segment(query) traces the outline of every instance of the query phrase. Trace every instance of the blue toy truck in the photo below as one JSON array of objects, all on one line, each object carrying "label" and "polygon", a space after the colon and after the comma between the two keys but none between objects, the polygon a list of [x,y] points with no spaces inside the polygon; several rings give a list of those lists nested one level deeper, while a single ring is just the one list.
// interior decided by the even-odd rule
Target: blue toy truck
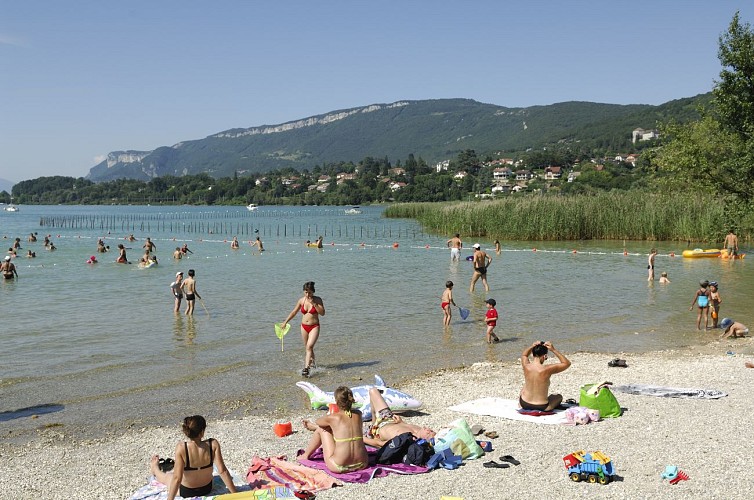
[{"label": "blue toy truck", "polygon": [[570,454],[563,457],[564,463],[570,479],[575,482],[584,481],[591,483],[607,484],[613,479],[614,473],[614,468],[610,458],[599,451],[595,451],[591,453],[586,453],[582,450]]}]

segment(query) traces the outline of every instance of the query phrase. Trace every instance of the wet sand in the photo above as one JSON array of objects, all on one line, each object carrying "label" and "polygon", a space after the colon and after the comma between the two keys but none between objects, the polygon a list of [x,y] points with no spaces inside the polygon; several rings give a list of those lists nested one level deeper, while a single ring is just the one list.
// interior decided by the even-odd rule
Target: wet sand
[{"label": "wet sand", "polygon": [[[518,360],[509,358],[493,363],[479,363],[459,369],[433,372],[399,388],[425,402],[420,414],[408,417],[411,422],[438,428],[461,416],[499,434],[493,441],[494,451],[453,471],[439,470],[424,475],[383,478],[364,485],[351,485],[320,492],[318,498],[386,499],[403,498],[436,499],[443,495],[459,496],[467,500],[527,496],[534,487],[547,498],[583,496],[606,498],[748,498],[754,461],[752,452],[751,403],[754,399],[754,369],[744,368],[745,361],[754,361],[754,342],[749,338],[713,342],[707,345],[674,351],[619,355],[626,360],[629,368],[611,368],[606,365],[616,354],[567,353],[574,366],[553,378],[552,390],[577,399],[580,385],[607,380],[617,384],[635,383],[722,390],[729,396],[718,400],[671,399],[615,393],[625,410],[624,416],[582,426],[553,426],[456,413],[446,409],[451,405],[486,396],[517,398],[522,379]],[[119,435],[91,441],[75,441],[65,435],[65,428],[44,428],[30,445],[22,447],[5,443],[0,446],[5,473],[0,481],[0,489],[10,498],[127,498],[149,479],[148,461],[151,455],[171,456],[176,442],[181,439],[178,422],[174,427],[126,428]],[[271,430],[280,415],[208,422],[207,436],[221,441],[226,463],[239,477],[244,477],[253,455],[294,457],[296,450],[305,446],[310,434],[299,424],[302,418],[322,415],[314,410],[301,414],[284,416],[294,422],[295,434],[285,438],[277,438]],[[612,458],[619,480],[608,485],[572,483],[567,476],[561,457],[580,449],[600,450]],[[659,477],[666,465],[677,465],[692,478],[672,486]],[[505,469],[484,469],[481,463],[508,454],[517,458],[522,465]]]}]

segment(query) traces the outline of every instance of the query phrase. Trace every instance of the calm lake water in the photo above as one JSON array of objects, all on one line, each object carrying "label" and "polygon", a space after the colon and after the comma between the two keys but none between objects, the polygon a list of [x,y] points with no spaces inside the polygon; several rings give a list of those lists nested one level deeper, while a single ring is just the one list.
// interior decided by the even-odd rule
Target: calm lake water
[{"label": "calm lake water", "polygon": [[[41,425],[62,424],[67,432],[97,435],[129,425],[173,424],[188,413],[215,417],[303,410],[309,400],[293,383],[300,380],[303,352],[296,316],[282,350],[272,326],[290,313],[305,281],[314,281],[327,310],[316,352],[319,366],[310,381],[326,389],[370,383],[375,372],[394,384],[434,369],[459,366],[487,360],[515,360],[525,346],[538,339],[553,340],[562,351],[645,351],[699,343],[717,337],[717,332],[696,332],[695,313],[687,311],[699,279],[718,280],[724,302],[721,314],[751,324],[751,299],[754,295],[754,272],[749,262],[680,258],[686,244],[658,244],[657,271],[669,271],[671,285],[647,284],[646,262],[651,242],[627,242],[625,256],[623,242],[503,242],[503,253],[495,255],[489,273],[491,292],[467,292],[472,270],[470,262],[451,263],[445,243],[449,236],[426,235],[415,222],[381,219],[382,207],[363,207],[362,215],[346,215],[341,207],[261,207],[253,214],[241,207],[152,207],[22,206],[19,213],[0,212],[0,235],[6,251],[16,236],[22,239],[17,265],[20,279],[0,282],[0,342],[0,430],[5,440],[23,440]],[[197,285],[206,309],[197,301],[194,318],[174,314],[169,286],[178,270],[196,269]],[[128,259],[137,263],[146,235],[156,243],[160,265],[149,269],[113,263],[118,253],[96,254],[96,240],[102,236],[113,251],[119,242],[131,247]],[[455,281],[455,302],[471,310],[470,319],[463,322],[455,309],[452,326],[443,329],[440,297],[447,279]],[[484,299],[496,298],[501,319],[496,330],[503,343],[489,346],[484,341]],[[185,241],[194,253],[179,261],[171,259],[172,251]],[[303,241],[324,235],[324,249],[307,248]],[[260,235],[266,251],[261,254],[247,242]],[[46,251],[41,242],[49,233],[58,250]],[[231,251],[229,242],[237,233],[242,249]],[[468,256],[475,239],[463,236]],[[38,232],[38,243],[25,242],[30,232]],[[84,262],[93,254],[102,262],[91,266]],[[24,258],[28,249],[36,252],[36,259]],[[493,247],[489,240],[479,240],[485,249]],[[123,241],[132,232],[137,242]]]}]

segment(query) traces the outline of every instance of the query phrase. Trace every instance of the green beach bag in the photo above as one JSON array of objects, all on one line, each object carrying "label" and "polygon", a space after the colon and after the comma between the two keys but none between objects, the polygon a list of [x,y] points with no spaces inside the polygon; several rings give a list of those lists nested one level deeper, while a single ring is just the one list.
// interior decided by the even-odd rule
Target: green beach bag
[{"label": "green beach bag", "polygon": [[464,459],[474,459],[483,456],[485,452],[476,441],[466,420],[461,418],[450,423],[448,427],[440,429],[434,439],[434,449],[435,453],[441,452],[446,449],[450,449],[454,455],[459,455]]},{"label": "green beach bag", "polygon": [[601,418],[606,418],[619,417],[622,413],[620,405],[615,397],[608,387],[601,387],[596,394],[589,392],[596,384],[585,384],[580,389],[580,396],[579,405],[587,408],[599,410]]}]

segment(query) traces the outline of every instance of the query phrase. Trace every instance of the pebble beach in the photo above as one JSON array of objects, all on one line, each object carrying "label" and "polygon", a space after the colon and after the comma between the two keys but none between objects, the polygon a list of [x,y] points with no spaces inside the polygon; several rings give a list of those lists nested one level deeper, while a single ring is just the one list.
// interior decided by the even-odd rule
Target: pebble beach
[{"label": "pebble beach", "polygon": [[[748,498],[754,462],[751,444],[754,433],[751,426],[751,403],[754,399],[754,369],[745,369],[744,362],[754,360],[754,342],[749,338],[719,340],[697,347],[639,354],[565,353],[574,362],[570,369],[553,377],[551,390],[576,399],[582,384],[609,381],[615,384],[644,384],[690,388],[719,389],[729,396],[716,400],[676,399],[615,393],[625,413],[620,417],[580,426],[547,425],[453,412],[448,407],[465,401],[489,396],[516,399],[523,379],[518,359],[476,363],[462,368],[432,372],[398,388],[424,401],[423,409],[406,418],[410,421],[438,429],[460,417],[500,435],[492,440],[494,449],[478,460],[468,460],[457,470],[438,470],[416,476],[391,476],[360,485],[350,484],[317,493],[318,499],[396,499],[400,498],[439,499],[443,494],[468,500],[527,496],[534,492],[547,498]],[[5,497],[20,499],[42,498],[127,499],[149,479],[148,460],[154,454],[170,457],[181,436],[178,421],[174,427],[124,428],[122,434],[95,440],[78,441],[66,434],[65,427],[41,428],[32,442],[23,446],[5,443],[0,446],[4,471],[0,484]],[[281,415],[259,416],[208,422],[207,436],[220,440],[226,464],[238,477],[244,477],[253,456],[286,456],[292,460],[297,450],[304,447],[310,435],[299,422],[322,414],[314,410],[297,415],[286,415],[294,424],[294,434],[278,439],[271,429]],[[577,450],[599,450],[612,458],[618,479],[608,485],[573,483],[568,477],[561,457]],[[676,465],[691,478],[673,486],[659,476],[667,465]],[[483,462],[497,459],[502,455],[513,455],[522,464],[505,469],[483,468]],[[614,356],[627,360],[627,368],[607,367]]]}]

